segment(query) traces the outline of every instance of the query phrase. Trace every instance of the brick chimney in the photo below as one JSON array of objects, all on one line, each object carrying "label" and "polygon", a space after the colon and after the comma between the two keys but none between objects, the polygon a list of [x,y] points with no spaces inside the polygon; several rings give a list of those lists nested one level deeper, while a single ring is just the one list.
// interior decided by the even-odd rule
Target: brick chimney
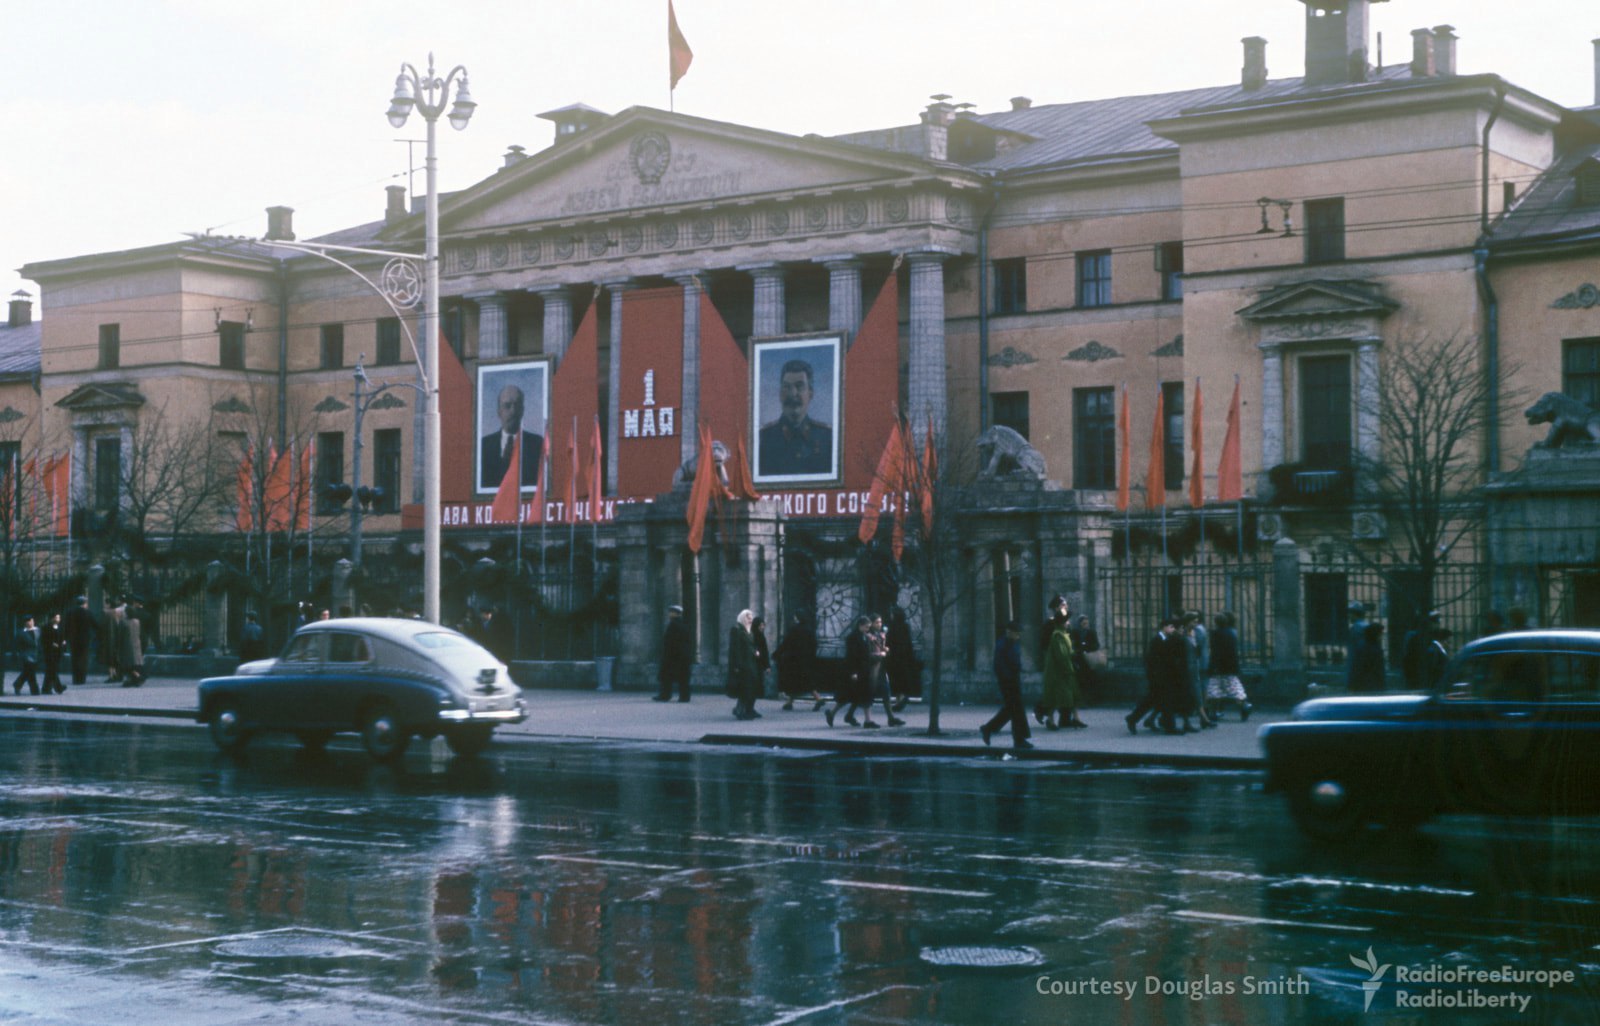
[{"label": "brick chimney", "polygon": [[[1011,107],[1011,111],[1017,111],[1031,109],[1033,102],[1031,98],[1026,96],[1015,96],[1010,99]],[[1600,40],[1596,40],[1597,46],[1597,52],[1600,52]]]},{"label": "brick chimney", "polygon": [[1412,77],[1433,77],[1436,72],[1432,30],[1424,28],[1412,30],[1413,44],[1413,54],[1410,69]]},{"label": "brick chimney", "polygon": [[1432,31],[1435,74],[1442,76],[1452,76],[1456,74],[1456,38],[1452,25],[1436,25]]},{"label": "brick chimney", "polygon": [[12,294],[9,305],[9,327],[14,328],[24,327],[32,323],[32,311],[31,294],[23,290],[18,290]]},{"label": "brick chimney", "polygon": [[510,145],[503,157],[503,168],[509,168],[519,163],[527,157],[526,152],[524,147],[519,145]]},{"label": "brick chimney", "polygon": [[265,239],[269,241],[276,240],[293,241],[295,237],[292,226],[293,208],[282,206],[274,206],[265,209],[268,214],[268,228]]},{"label": "brick chimney", "polygon": [[944,161],[948,159],[948,128],[954,117],[954,107],[947,102],[950,98],[948,94],[934,94],[931,98],[932,102],[921,115],[924,141],[923,156],[931,160]]},{"label": "brick chimney", "polygon": [[1369,0],[1302,0],[1306,7],[1305,80],[1307,85],[1334,85],[1366,81],[1368,70]]},{"label": "brick chimney", "polygon": [[1257,36],[1242,39],[1244,59],[1241,78],[1242,87],[1246,90],[1258,90],[1266,84],[1268,73],[1265,57],[1267,39]]},{"label": "brick chimney", "polygon": [[384,218],[385,224],[392,224],[407,217],[408,213],[406,201],[406,187],[399,185],[388,185],[386,189],[387,201]]}]

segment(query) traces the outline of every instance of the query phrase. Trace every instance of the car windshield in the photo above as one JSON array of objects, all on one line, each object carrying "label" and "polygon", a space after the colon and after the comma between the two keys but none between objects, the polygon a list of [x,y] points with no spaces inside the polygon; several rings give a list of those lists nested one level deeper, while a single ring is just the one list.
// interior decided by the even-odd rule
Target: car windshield
[{"label": "car windshield", "polygon": [[445,632],[441,631],[416,634],[413,639],[418,646],[427,649],[439,649],[470,647],[473,643],[463,636],[452,632]]}]

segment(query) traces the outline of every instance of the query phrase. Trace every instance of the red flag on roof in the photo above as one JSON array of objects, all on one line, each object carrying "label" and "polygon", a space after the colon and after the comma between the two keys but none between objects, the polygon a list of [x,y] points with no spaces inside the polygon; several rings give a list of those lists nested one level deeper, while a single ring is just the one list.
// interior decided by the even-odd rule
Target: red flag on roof
[{"label": "red flag on roof", "polygon": [[1240,440],[1240,396],[1239,383],[1237,378],[1227,417],[1226,433],[1219,465],[1218,497],[1220,501],[1239,501],[1242,497],[1242,482]]},{"label": "red flag on roof", "polygon": [[677,22],[672,0],[668,1],[669,16],[668,30],[670,89],[674,89],[689,68],[693,58],[693,54]]}]

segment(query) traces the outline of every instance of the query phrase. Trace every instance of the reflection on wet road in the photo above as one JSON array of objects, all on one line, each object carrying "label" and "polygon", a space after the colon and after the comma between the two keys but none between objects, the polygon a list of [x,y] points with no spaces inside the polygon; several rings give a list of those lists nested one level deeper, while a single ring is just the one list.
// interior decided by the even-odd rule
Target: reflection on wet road
[{"label": "reflection on wet road", "polygon": [[[401,767],[378,767],[349,745],[318,755],[261,742],[241,762],[219,757],[196,728],[0,719],[0,970],[0,1022],[390,1022],[479,1023],[1094,1023],[1596,1022],[1593,982],[1600,974],[1600,821],[1446,820],[1411,837],[1377,835],[1354,849],[1329,850],[1302,842],[1252,774],[1111,770],[992,760],[888,759],[635,745],[507,744],[476,764],[432,756],[423,744]],[[1469,973],[1506,968],[1572,975],[1574,983],[1490,982]],[[990,965],[1032,950],[1042,963],[1012,970]],[[1398,974],[1436,974],[1406,988]]]}]

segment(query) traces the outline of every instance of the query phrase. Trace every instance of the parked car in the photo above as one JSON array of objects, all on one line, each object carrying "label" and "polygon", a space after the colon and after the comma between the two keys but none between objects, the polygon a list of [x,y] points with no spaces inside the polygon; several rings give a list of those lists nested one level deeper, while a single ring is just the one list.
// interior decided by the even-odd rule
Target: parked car
[{"label": "parked car", "polygon": [[1429,693],[1356,696],[1311,700],[1296,707],[1291,720],[1263,727],[1259,735],[1267,760],[1267,790],[1284,794],[1294,820],[1306,833],[1319,838],[1347,837],[1374,823],[1396,826],[1416,825],[1441,812],[1472,812],[1509,815],[1563,815],[1600,812],[1600,675],[1600,631],[1547,629],[1498,634],[1466,644],[1446,668],[1435,689]]},{"label": "parked car", "polygon": [[334,733],[359,731],[366,750],[378,760],[402,757],[412,737],[443,736],[457,755],[476,755],[488,745],[495,725],[522,722],[528,714],[520,690],[510,679],[507,667],[479,644],[456,631],[422,621],[381,618],[320,620],[298,629],[279,657],[242,664],[232,676],[205,679],[200,683],[197,720],[208,725],[215,745],[226,752],[241,749],[257,731],[286,731],[297,735],[308,748],[321,748]]}]

